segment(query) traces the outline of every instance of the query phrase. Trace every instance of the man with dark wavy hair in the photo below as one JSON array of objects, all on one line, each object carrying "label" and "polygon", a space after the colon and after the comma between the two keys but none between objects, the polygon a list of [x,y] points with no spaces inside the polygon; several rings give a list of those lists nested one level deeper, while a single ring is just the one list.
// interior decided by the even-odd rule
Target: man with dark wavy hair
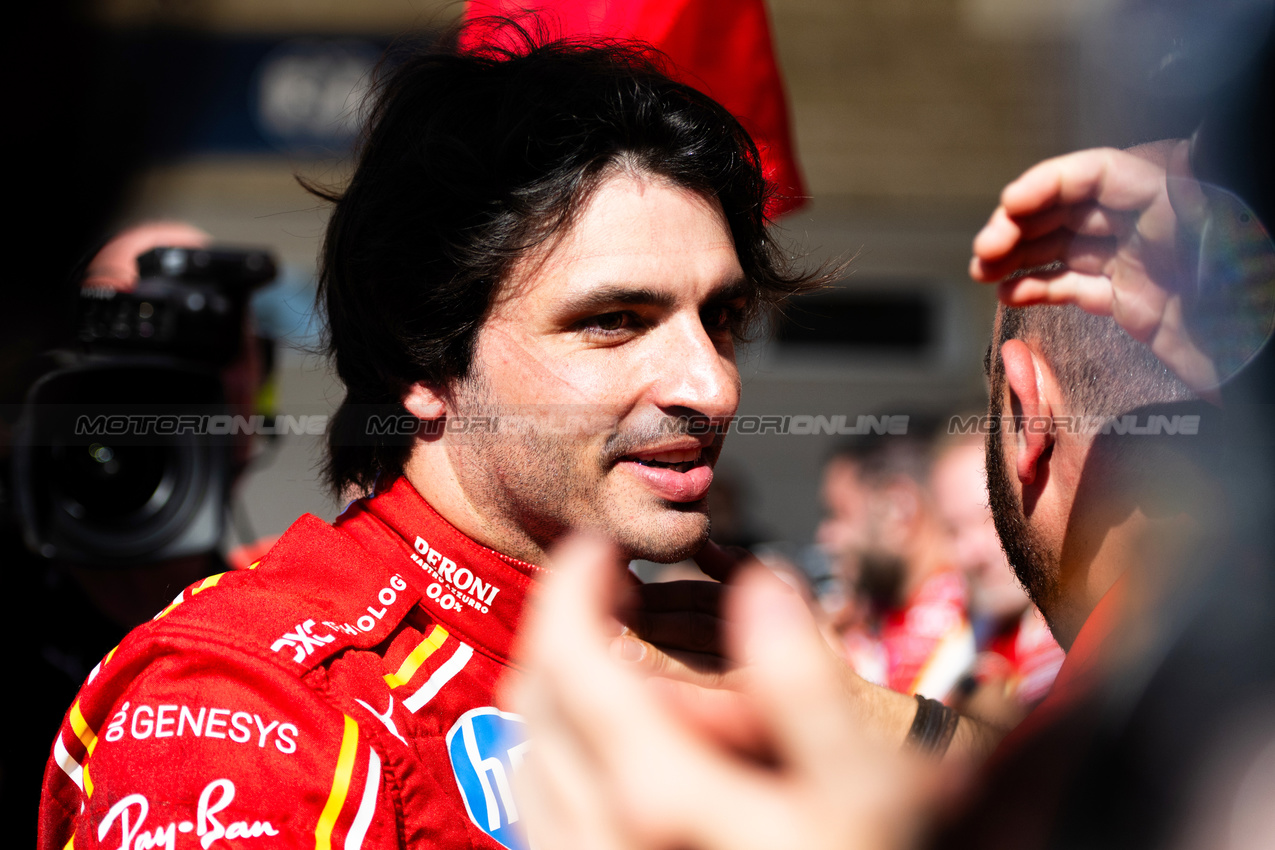
[{"label": "man with dark wavy hair", "polygon": [[611,540],[629,557],[671,562],[696,553],[708,541],[707,489],[740,392],[734,342],[764,307],[813,283],[787,268],[766,233],[766,187],[755,146],[731,115],[705,96],[663,74],[658,56],[631,44],[532,43],[515,48],[475,47],[406,57],[379,81],[356,171],[344,191],[324,193],[335,205],[322,256],[321,295],[329,321],[329,349],[347,392],[331,433],[328,472],[334,490],[359,497],[332,526],[304,516],[252,570],[211,578],[186,590],[154,622],[132,633],[90,676],[56,740],[41,812],[41,847],[175,847],[242,838],[305,847],[520,847],[519,814],[507,782],[526,747],[521,718],[502,710],[492,689],[507,669],[526,594],[538,582],[547,549],[568,529],[588,529]]}]

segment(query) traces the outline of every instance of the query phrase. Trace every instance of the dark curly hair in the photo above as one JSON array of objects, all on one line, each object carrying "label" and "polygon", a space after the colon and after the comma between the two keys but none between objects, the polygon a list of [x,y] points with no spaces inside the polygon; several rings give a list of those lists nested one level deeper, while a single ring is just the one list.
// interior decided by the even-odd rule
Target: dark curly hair
[{"label": "dark curly hair", "polygon": [[755,145],[731,113],[705,95],[669,77],[662,54],[641,43],[574,39],[541,43],[521,24],[510,21],[498,26],[501,38],[461,48],[463,29],[454,30],[440,47],[384,62],[374,85],[355,171],[343,193],[306,186],[334,205],[321,256],[318,299],[327,316],[327,350],[348,393],[330,428],[326,478],[336,493],[369,489],[402,473],[413,438],[369,433],[369,415],[404,415],[401,398],[417,380],[443,387],[468,375],[477,334],[499,285],[525,253],[566,230],[600,184],[617,168],[658,176],[721,203],[743,271],[752,288],[750,319],[789,296],[822,284],[827,275],[792,269],[768,234],[764,208],[769,190]]}]

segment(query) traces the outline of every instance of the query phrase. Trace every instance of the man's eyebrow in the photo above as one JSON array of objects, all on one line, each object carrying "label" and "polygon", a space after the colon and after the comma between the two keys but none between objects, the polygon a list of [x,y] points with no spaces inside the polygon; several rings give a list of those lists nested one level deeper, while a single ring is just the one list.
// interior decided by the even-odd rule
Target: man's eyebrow
[{"label": "man's eyebrow", "polygon": [[755,294],[754,288],[746,278],[739,278],[732,281],[711,294],[707,302],[711,304],[719,304],[745,298],[752,298]]},{"label": "man's eyebrow", "polygon": [[573,312],[586,313],[627,305],[647,305],[667,308],[673,306],[675,299],[675,294],[643,287],[633,287],[621,285],[607,285],[590,291],[572,300],[570,305]]},{"label": "man's eyebrow", "polygon": [[[583,294],[569,302],[572,312],[584,314],[611,309],[615,307],[639,305],[671,309],[677,302],[677,293],[638,286],[626,286],[621,284],[603,286]],[[751,294],[751,288],[747,281],[741,278],[730,282],[712,293],[707,300],[711,303],[721,303],[747,297]]]}]

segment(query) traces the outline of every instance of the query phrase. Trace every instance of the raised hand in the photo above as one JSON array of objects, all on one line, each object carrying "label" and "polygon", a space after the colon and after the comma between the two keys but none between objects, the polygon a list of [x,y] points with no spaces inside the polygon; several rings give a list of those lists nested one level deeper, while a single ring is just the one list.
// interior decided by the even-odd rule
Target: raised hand
[{"label": "raised hand", "polygon": [[1262,225],[1236,196],[1196,182],[1189,173],[1187,142],[1161,142],[1125,151],[1095,148],[1038,163],[1003,190],[1000,204],[974,242],[970,273],[975,280],[997,284],[1000,301],[1011,306],[1072,303],[1092,313],[1111,315],[1131,336],[1143,342],[1193,390],[1215,399],[1217,385],[1236,371],[1266,341],[1275,312],[1275,248]]},{"label": "raised hand", "polygon": [[[825,645],[800,598],[764,570],[746,569],[728,598],[727,654],[743,663],[737,696],[705,701],[612,658],[608,646],[617,626],[608,613],[616,590],[614,555],[604,544],[576,541],[558,551],[552,575],[524,632],[521,659],[529,673],[508,694],[510,705],[528,719],[535,744],[518,776],[519,806],[533,846],[563,848],[699,848],[703,850],[895,848],[906,845],[923,784],[915,781],[915,765],[899,753],[898,740],[885,743],[866,733],[842,667]],[[751,742],[732,737],[743,728],[751,729]]]}]

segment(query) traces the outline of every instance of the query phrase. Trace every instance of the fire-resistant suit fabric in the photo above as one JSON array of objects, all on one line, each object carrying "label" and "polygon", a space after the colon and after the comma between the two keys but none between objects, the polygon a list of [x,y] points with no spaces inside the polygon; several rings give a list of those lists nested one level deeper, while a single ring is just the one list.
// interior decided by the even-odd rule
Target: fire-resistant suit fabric
[{"label": "fire-resistant suit fabric", "polygon": [[253,568],[214,576],[189,587],[151,622],[135,630],[93,670],[62,723],[45,776],[38,845],[46,850],[243,847],[368,848],[523,848],[509,777],[527,747],[522,720],[497,706],[496,684],[512,667],[509,656],[524,601],[540,568],[497,553],[470,540],[436,514],[405,478],[386,491],[351,505],[333,525],[306,515]]}]

